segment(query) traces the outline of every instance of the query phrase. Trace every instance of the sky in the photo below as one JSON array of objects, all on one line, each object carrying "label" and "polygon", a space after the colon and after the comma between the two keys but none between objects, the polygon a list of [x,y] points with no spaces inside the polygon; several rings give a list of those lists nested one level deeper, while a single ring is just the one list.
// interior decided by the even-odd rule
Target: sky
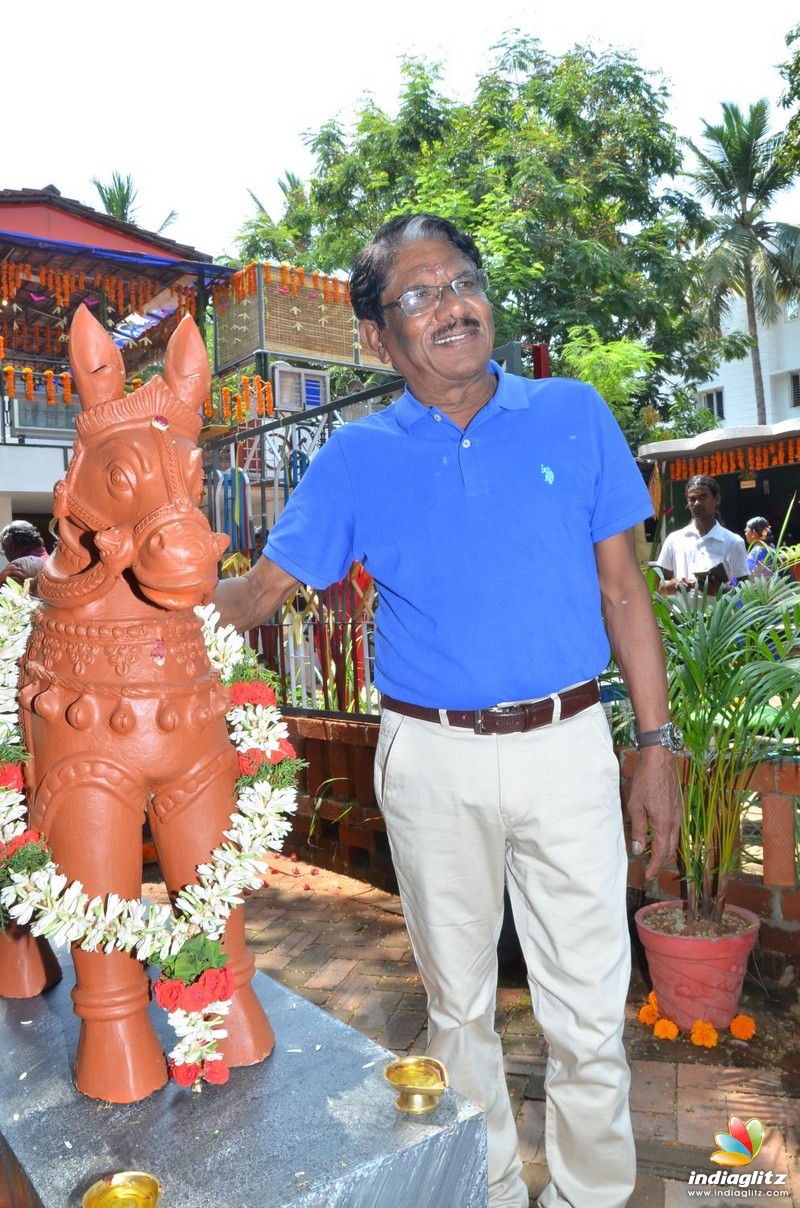
[{"label": "sky", "polygon": [[[172,209],[179,215],[163,233],[212,256],[236,252],[235,237],[245,219],[255,212],[250,189],[276,219],[282,208],[278,180],[290,171],[306,180],[314,167],[303,137],[336,116],[346,124],[367,93],[388,113],[394,113],[401,87],[401,57],[411,55],[442,64],[444,92],[460,100],[471,100],[477,78],[492,60],[491,47],[510,29],[537,36],[545,50],[557,56],[578,42],[599,52],[611,46],[634,53],[643,67],[662,76],[672,95],[668,117],[682,134],[699,142],[704,121],[719,122],[723,100],[746,107],[763,96],[774,106],[773,130],[781,129],[789,115],[777,105],[784,83],[776,67],[790,56],[784,37],[800,20],[796,0],[762,0],[756,16],[717,0],[673,0],[658,7],[635,0],[571,0],[566,4],[514,3],[502,0],[476,7],[465,0],[406,0],[390,6],[351,0],[282,3],[278,0],[170,0],[136,6],[97,0],[18,0],[4,5],[2,28],[5,96],[1,188],[56,186],[63,195],[102,209],[92,178],[108,183],[114,171],[133,177],[138,189],[136,222],[155,231]],[[772,216],[800,222],[800,186],[785,194]]]}]

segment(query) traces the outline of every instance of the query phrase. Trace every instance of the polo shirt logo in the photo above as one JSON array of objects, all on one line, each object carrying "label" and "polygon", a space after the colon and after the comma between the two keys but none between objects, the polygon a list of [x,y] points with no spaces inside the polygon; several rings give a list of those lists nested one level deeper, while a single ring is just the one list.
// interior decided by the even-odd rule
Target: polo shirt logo
[{"label": "polo shirt logo", "polygon": [[541,464],[541,472],[547,485],[552,485],[554,481],[555,477],[554,471],[548,466]]}]

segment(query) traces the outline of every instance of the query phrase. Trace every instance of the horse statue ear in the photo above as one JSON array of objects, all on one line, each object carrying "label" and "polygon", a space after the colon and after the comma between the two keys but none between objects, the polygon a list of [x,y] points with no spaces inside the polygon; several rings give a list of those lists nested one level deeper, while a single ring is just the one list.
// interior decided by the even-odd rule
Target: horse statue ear
[{"label": "horse statue ear", "polygon": [[211,376],[206,348],[197,326],[191,316],[186,315],[178,325],[168,344],[162,378],[180,400],[194,411],[198,410],[204,401],[210,388]]},{"label": "horse statue ear", "polygon": [[120,399],[123,395],[126,374],[121,353],[109,334],[91,314],[86,306],[82,304],[77,309],[70,328],[69,345],[69,359],[83,410],[87,410],[100,404]]}]

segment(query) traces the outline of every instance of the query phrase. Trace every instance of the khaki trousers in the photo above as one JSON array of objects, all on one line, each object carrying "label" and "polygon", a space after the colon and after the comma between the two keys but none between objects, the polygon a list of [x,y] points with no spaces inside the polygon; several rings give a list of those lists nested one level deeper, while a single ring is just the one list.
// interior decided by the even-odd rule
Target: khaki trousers
[{"label": "khaki trousers", "polygon": [[602,706],[598,704],[570,719],[523,734],[489,736],[384,712],[375,760],[376,793],[385,819],[411,943],[428,998],[428,1052],[444,1062],[454,1089],[483,1106],[487,1117],[490,1208],[527,1208],[517,1137],[505,1080],[501,1042],[494,1028],[497,976],[496,947],[502,922],[504,881],[508,886],[517,930],[526,961],[534,1012],[549,1045],[546,1079],[546,1152],[551,1180],[538,1201],[543,1208],[625,1208],[635,1180],[635,1156],[628,1104],[629,1072],[621,1039],[630,971],[630,951],[625,908],[626,866],[619,795],[619,772]]}]

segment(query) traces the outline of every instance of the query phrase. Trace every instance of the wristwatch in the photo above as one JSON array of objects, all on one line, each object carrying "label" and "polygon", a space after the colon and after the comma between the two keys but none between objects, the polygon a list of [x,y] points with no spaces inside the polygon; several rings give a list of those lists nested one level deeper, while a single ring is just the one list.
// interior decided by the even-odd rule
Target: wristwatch
[{"label": "wristwatch", "polygon": [[674,753],[680,752],[684,746],[684,741],[682,732],[673,722],[668,722],[656,729],[637,734],[636,743],[637,749],[659,745]]}]

